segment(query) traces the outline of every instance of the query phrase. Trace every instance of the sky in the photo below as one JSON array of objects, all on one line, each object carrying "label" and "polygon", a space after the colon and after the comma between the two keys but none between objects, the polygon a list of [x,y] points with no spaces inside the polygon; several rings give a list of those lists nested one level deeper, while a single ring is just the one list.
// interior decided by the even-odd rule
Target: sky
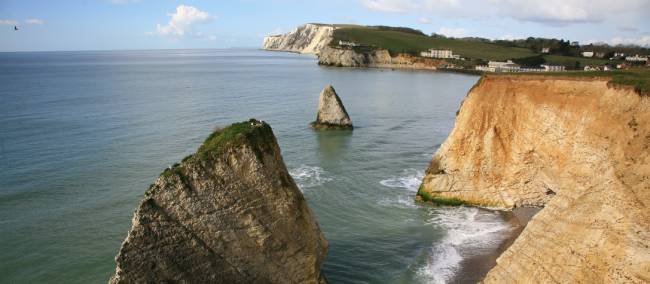
[{"label": "sky", "polygon": [[650,47],[650,0],[447,0],[257,0],[183,0],[0,0],[0,51],[114,50],[149,49],[260,47],[265,35],[288,32],[303,23],[324,23],[403,26],[419,29],[428,34],[437,33],[456,37],[475,36],[496,39],[525,38],[529,36],[568,39],[582,43],[603,42],[611,44],[636,44]]}]

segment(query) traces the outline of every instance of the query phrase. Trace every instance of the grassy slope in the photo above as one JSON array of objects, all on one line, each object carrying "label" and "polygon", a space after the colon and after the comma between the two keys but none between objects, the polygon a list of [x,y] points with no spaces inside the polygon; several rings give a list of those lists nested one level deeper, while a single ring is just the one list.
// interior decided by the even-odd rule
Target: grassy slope
[{"label": "grassy slope", "polygon": [[[459,40],[446,38],[436,38],[408,33],[395,31],[382,30],[370,27],[347,25],[339,25],[334,34],[334,42],[338,43],[338,40],[351,41],[370,45],[386,49],[393,53],[417,53],[432,48],[445,48],[452,49],[454,54],[458,54],[462,57],[489,60],[497,60],[501,61],[509,59],[526,57],[537,55],[529,49],[512,47],[506,47],[494,44]],[[608,62],[607,60],[599,59],[547,55],[545,58],[548,63],[573,66],[576,61],[580,61],[581,65],[604,64]]]}]

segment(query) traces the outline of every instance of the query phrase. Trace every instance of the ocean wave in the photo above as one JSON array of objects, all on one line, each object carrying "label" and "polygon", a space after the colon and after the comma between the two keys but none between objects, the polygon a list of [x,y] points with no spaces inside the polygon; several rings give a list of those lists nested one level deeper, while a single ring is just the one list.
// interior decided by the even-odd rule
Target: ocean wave
[{"label": "ocean wave", "polygon": [[472,256],[473,252],[488,249],[496,249],[499,244],[505,237],[504,231],[508,231],[513,228],[506,222],[502,220],[498,213],[475,208],[462,207],[448,208],[433,211],[428,223],[440,226],[445,230],[446,236],[431,248],[430,256],[426,264],[418,270],[418,275],[423,281],[431,283],[447,283],[452,280],[458,270],[463,259]]},{"label": "ocean wave", "polygon": [[380,181],[380,185],[381,184],[387,187],[396,188],[402,188],[412,192],[417,192],[419,186],[424,176],[424,171],[410,168],[411,169],[405,169],[400,176],[388,178]]},{"label": "ocean wave", "polygon": [[302,190],[319,186],[323,184],[332,180],[332,178],[327,176],[329,174],[320,167],[304,165],[304,164],[299,167],[291,170],[290,169],[289,173],[292,177],[300,189]]}]

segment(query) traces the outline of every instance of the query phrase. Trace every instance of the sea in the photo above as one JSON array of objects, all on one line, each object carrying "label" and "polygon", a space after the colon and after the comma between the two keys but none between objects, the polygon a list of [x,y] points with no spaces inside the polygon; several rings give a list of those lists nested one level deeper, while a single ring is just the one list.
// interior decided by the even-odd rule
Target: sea
[{"label": "sea", "polygon": [[[271,125],[279,143],[287,167],[311,207],[330,246],[323,270],[330,283],[450,283],[462,273],[470,273],[464,279],[479,280],[486,270],[463,268],[463,261],[494,252],[513,227],[497,212],[467,207],[436,207],[414,202],[415,194],[431,158],[453,128],[456,113],[467,92],[478,80],[478,76],[443,72],[340,68],[319,66],[314,56],[249,49],[163,50],[0,53],[0,283],[106,283],[115,271],[115,257],[130,227],[134,210],[147,188],[165,168],[192,153],[214,129],[251,118],[262,119]],[[355,126],[354,131],[314,131],[307,125],[315,119],[319,93],[327,84],[332,84],[340,96]]]}]

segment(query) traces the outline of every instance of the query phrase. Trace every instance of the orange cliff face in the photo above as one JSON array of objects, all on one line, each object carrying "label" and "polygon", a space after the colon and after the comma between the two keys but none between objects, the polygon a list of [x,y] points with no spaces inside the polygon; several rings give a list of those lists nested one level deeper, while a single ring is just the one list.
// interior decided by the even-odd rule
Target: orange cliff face
[{"label": "orange cliff face", "polygon": [[511,247],[498,259],[497,264],[486,277],[486,283],[519,282],[523,283],[540,282],[650,282],[650,105],[650,97],[640,95],[631,89],[608,86],[607,79],[518,75],[492,75],[483,77],[469,93],[458,114],[454,130],[435,155],[424,179],[418,195],[429,198],[458,199],[468,204],[508,209],[525,206],[541,206],[546,207],[534,217]]}]

